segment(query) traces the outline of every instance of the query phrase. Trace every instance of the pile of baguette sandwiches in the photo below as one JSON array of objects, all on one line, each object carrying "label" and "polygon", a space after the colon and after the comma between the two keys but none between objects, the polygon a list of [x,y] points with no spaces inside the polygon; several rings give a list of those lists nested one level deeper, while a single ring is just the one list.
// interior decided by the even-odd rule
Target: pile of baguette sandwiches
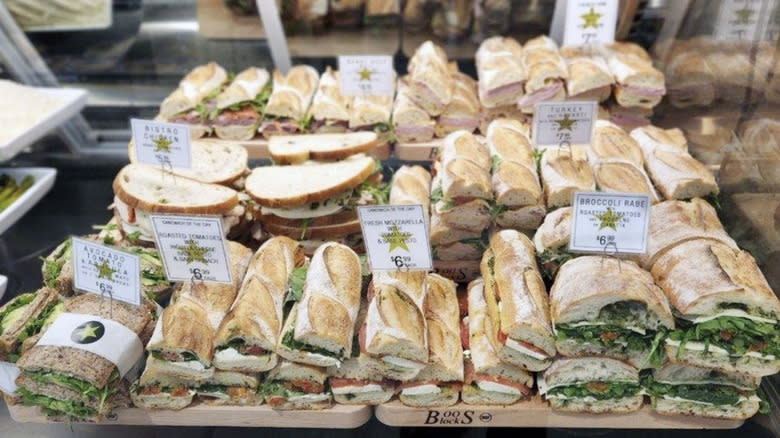
[{"label": "pile of baguette sandwiches", "polygon": [[525,119],[531,115],[536,102],[571,100],[596,100],[604,104],[603,116],[622,126],[637,126],[649,124],[648,117],[665,93],[664,75],[653,67],[650,57],[640,46],[632,43],[620,43],[588,48],[560,47],[548,37],[540,36],[521,44],[512,38],[492,37],[482,43],[475,55],[478,81],[459,71],[456,63],[449,61],[443,48],[427,40],[416,49],[408,64],[408,74],[397,79],[392,95],[342,96],[338,71],[329,67],[320,75],[312,66],[296,65],[284,74],[251,67],[233,76],[215,62],[196,67],[181,80],[178,87],[161,103],[157,120],[189,125],[192,136],[196,138],[212,136],[225,140],[243,141],[255,138],[304,133],[338,133],[352,131],[374,131],[380,134],[380,145],[391,142],[416,143],[444,137],[457,130],[479,131],[486,136],[489,122],[502,117]]}]

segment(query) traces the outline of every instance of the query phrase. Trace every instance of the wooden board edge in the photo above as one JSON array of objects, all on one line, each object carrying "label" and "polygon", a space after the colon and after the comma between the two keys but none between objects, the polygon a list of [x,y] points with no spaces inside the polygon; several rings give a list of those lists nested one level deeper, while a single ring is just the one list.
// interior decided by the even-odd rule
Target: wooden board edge
[{"label": "wooden board edge", "polygon": [[480,260],[466,261],[448,261],[434,260],[434,272],[458,283],[467,283],[475,279],[481,275],[480,270]]},{"label": "wooden board edge", "polygon": [[555,412],[537,396],[530,400],[509,406],[478,406],[468,405],[461,402],[451,407],[435,408],[416,408],[408,407],[396,401],[377,406],[375,410],[375,417],[384,425],[398,427],[502,427],[545,428],[588,428],[611,429],[685,429],[692,430],[715,429],[727,430],[739,428],[745,421],[713,419],[687,416],[666,416],[657,414],[646,404],[638,412],[623,414],[595,414]]},{"label": "wooden board edge", "polygon": [[436,159],[438,155],[438,151],[443,139],[435,139],[428,142],[414,143],[396,143],[394,149],[395,157],[400,160],[417,161],[432,161]]}]

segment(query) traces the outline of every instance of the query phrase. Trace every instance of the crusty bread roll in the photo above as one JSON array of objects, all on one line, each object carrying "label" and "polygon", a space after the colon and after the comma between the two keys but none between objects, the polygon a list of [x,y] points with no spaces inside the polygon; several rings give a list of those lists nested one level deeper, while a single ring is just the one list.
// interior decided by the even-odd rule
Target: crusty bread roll
[{"label": "crusty bread roll", "polygon": [[524,93],[524,87],[528,76],[522,60],[522,47],[515,39],[496,36],[484,40],[475,54],[475,61],[479,82],[479,96],[482,107],[491,108],[506,106],[515,106]]}]

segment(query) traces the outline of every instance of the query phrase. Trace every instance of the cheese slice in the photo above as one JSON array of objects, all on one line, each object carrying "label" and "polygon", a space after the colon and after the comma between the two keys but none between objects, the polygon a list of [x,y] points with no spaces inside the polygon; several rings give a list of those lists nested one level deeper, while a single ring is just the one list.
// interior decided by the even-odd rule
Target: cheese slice
[{"label": "cheese slice", "polygon": [[321,203],[315,207],[311,204],[307,204],[303,206],[291,208],[276,208],[262,207],[261,212],[264,214],[272,214],[276,216],[288,219],[302,219],[313,218],[332,215],[342,210],[344,207],[337,202],[331,201],[324,205]]},{"label": "cheese slice", "polygon": [[477,381],[476,383],[479,388],[484,391],[496,392],[501,393],[515,395],[522,395],[523,393],[519,389],[506,385],[494,382],[488,381]]},{"label": "cheese slice", "polygon": [[383,356],[382,360],[396,367],[417,370],[421,370],[427,365],[399,357],[392,356]]},{"label": "cheese slice", "polygon": [[288,401],[293,402],[297,402],[299,401],[304,402],[318,402],[327,400],[331,397],[326,393],[320,393],[318,394],[312,394],[296,395],[288,397]]},{"label": "cheese slice", "polygon": [[508,337],[505,344],[506,347],[524,354],[532,357],[539,360],[546,360],[550,358],[546,354],[542,354],[532,350],[524,346],[518,342]]},{"label": "cheese slice", "polygon": [[408,396],[416,396],[433,394],[437,394],[441,392],[441,388],[435,385],[431,384],[425,384],[417,386],[409,387],[402,389],[402,394]]},{"label": "cheese slice", "polygon": [[383,391],[382,387],[378,384],[372,384],[360,385],[353,385],[340,387],[331,389],[332,393],[337,395],[356,394],[364,393],[379,392]]},{"label": "cheese slice", "polygon": [[777,320],[751,315],[744,311],[739,309],[726,309],[722,311],[711,315],[695,317],[696,318],[682,317],[696,323],[703,323],[724,316],[739,317],[749,319],[758,322],[777,324]]},{"label": "cheese slice", "polygon": [[[696,400],[685,399],[685,398],[663,395],[662,398],[668,400],[676,401],[681,402],[685,402],[698,404],[710,406],[715,406],[715,404],[713,403]],[[760,402],[761,400],[757,395],[753,395],[749,397],[740,396],[738,403],[743,403],[741,402],[749,401]]]}]

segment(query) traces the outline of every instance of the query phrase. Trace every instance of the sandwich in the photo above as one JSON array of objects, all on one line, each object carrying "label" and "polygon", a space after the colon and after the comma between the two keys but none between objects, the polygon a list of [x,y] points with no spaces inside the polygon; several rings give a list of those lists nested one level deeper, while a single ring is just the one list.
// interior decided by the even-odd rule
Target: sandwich
[{"label": "sandwich", "polygon": [[275,352],[281,336],[281,330],[284,319],[284,307],[288,300],[301,295],[306,273],[305,258],[302,247],[294,240],[284,237],[274,237],[265,242],[253,256],[237,298],[216,332],[214,343],[215,350],[213,363],[218,370],[257,373],[268,371],[276,365],[278,360]]},{"label": "sandwich", "polygon": [[480,115],[479,133],[486,135],[489,124],[494,120],[501,119],[509,119],[526,124],[530,124],[532,115],[525,113],[515,105],[510,105],[506,106],[501,106],[492,108],[482,107]]},{"label": "sandwich", "polygon": [[238,194],[235,190],[216,184],[210,184],[175,175],[157,167],[130,163],[120,170],[113,182],[114,199],[113,206],[118,225],[124,236],[136,234],[139,244],[149,245],[155,242],[149,215],[169,213],[176,214],[205,214],[222,216],[222,226],[224,234],[229,234],[232,228],[240,223],[246,209],[239,204]]},{"label": "sandwich", "polygon": [[292,307],[282,329],[282,335],[277,347],[277,353],[286,360],[317,366],[333,366],[351,357],[353,337],[360,303],[362,284],[361,266],[359,258],[349,247],[336,243],[326,243],[316,250],[309,265],[301,297]]},{"label": "sandwich", "polygon": [[619,160],[628,162],[641,169],[644,163],[642,151],[637,141],[618,125],[605,120],[596,120],[594,130],[590,147],[586,149],[588,155],[589,161],[594,162],[605,160]]},{"label": "sandwich", "polygon": [[464,376],[463,357],[460,327],[460,313],[455,282],[435,274],[428,274],[424,279],[425,297],[424,307],[429,353],[428,363],[413,380],[400,385],[399,399],[403,404],[413,407],[441,407],[454,405],[458,400]]},{"label": "sandwich", "polygon": [[157,409],[180,410],[192,404],[194,398],[197,392],[195,388],[197,384],[190,380],[174,377],[162,371],[157,365],[158,361],[151,360],[147,362],[143,372],[138,380],[133,383],[130,388],[130,396],[134,406],[143,409]]},{"label": "sandwich", "polygon": [[236,75],[231,82],[216,98],[216,109],[209,115],[217,137],[226,140],[240,141],[253,139],[262,120],[262,115],[272,89],[269,72],[265,69],[251,67]]},{"label": "sandwich", "polygon": [[511,18],[512,2],[509,0],[480,0],[474,4],[474,23],[472,33],[472,38],[477,41],[482,41],[489,37],[497,35],[505,34],[509,29]]},{"label": "sandwich", "polygon": [[465,370],[464,383],[461,396],[464,403],[472,405],[511,405],[531,395],[534,383],[533,374],[519,367],[501,361],[489,338],[494,332],[484,295],[484,280],[478,279],[468,284],[468,322],[467,326],[469,353],[465,362]]},{"label": "sandwich", "polygon": [[227,71],[214,62],[196,67],[181,80],[177,89],[162,101],[158,118],[171,123],[184,124],[188,126],[191,138],[199,138],[211,133],[212,129],[208,120],[209,116],[216,104],[215,99],[228,79]]},{"label": "sandwich", "polygon": [[452,74],[454,85],[452,99],[439,116],[434,129],[436,137],[442,138],[453,132],[460,130],[471,132],[475,131],[479,125],[480,113],[480,105],[477,93],[477,82],[467,75],[457,71]]},{"label": "sandwich", "polygon": [[480,45],[474,57],[478,78],[478,93],[482,107],[491,108],[509,106],[516,106],[518,102],[523,96],[526,82],[528,78],[522,57],[523,52],[522,47],[517,41],[511,38],[496,36],[484,40]]},{"label": "sandwich", "polygon": [[440,216],[434,213],[430,219],[430,239],[432,247],[432,255],[434,260],[443,261],[475,261],[480,259],[488,243],[488,230],[468,230],[451,226],[443,222]]},{"label": "sandwich", "polygon": [[775,120],[767,117],[762,117],[749,120],[740,124],[738,130],[738,136],[741,141],[741,145],[746,155],[751,155],[776,159],[780,157],[780,121]]},{"label": "sandwich", "polygon": [[634,107],[624,107],[619,105],[614,101],[608,101],[607,104],[606,110],[608,114],[607,118],[611,122],[628,131],[640,126],[643,126],[651,124],[651,117],[653,116],[653,112],[652,108]]},{"label": "sandwich", "polygon": [[[664,74],[653,67],[650,61],[636,54],[634,49],[625,49],[632,46],[620,46],[624,48],[616,50],[616,46],[608,50],[606,57],[611,72],[615,79],[614,96],[619,105],[625,107],[633,107],[652,108],[660,102],[666,92]],[[640,52],[645,53],[640,47]]]},{"label": "sandwich", "polygon": [[742,51],[724,50],[715,48],[704,52],[705,60],[710,67],[712,71],[716,85],[716,99],[732,103],[744,103],[752,93],[754,66],[750,60],[750,49]]},{"label": "sandwich", "polygon": [[491,235],[490,245],[483,255],[480,267],[480,271],[484,280],[484,297],[487,304],[491,328],[490,342],[502,361],[532,371],[542,371],[550,365],[555,354],[554,335],[551,325],[548,299],[545,287],[537,268],[533,245],[529,239],[515,230],[504,230]]},{"label": "sandwich", "polygon": [[636,43],[625,41],[617,41],[603,45],[599,48],[602,53],[602,56],[607,56],[615,54],[627,55],[632,56],[646,63],[652,63],[652,59],[646,50]]},{"label": "sandwich", "polygon": [[644,156],[648,172],[658,188],[666,199],[676,199],[705,198],[720,193],[712,173],[700,162],[695,159],[688,153],[687,142],[681,130],[677,128],[666,130],[652,126],[648,126],[634,129],[630,134],[640,146]]},{"label": "sandwich", "polygon": [[542,374],[536,377],[540,395],[544,396],[554,410],[558,411],[592,413],[628,413],[637,411],[641,408],[643,401],[642,389],[638,370],[622,361],[603,357],[584,357],[580,358],[559,358]]},{"label": "sandwich", "polygon": [[424,283],[425,273],[421,271],[397,272],[375,271],[368,289],[368,307],[366,319],[360,330],[361,343],[359,352],[383,375],[393,380],[410,381],[416,377],[428,362],[428,341],[424,305],[426,294]]},{"label": "sandwich", "polygon": [[263,396],[266,403],[274,409],[281,410],[319,410],[329,408],[331,404],[331,395],[327,389],[327,376],[324,368],[281,360],[277,366],[269,372],[263,384],[259,385],[258,394]]},{"label": "sandwich", "polygon": [[265,107],[264,120],[259,129],[262,135],[267,138],[273,135],[286,134],[292,134],[306,131],[310,121],[307,117],[309,107],[318,85],[319,75],[315,69],[306,65],[293,66],[285,75],[275,70],[273,77],[273,90]]},{"label": "sandwich", "polygon": [[652,184],[643,167],[643,161],[642,152],[635,140],[621,128],[610,122],[603,120],[596,120],[591,147],[587,149],[595,182],[600,191],[618,193],[638,193],[647,194],[653,203],[658,202],[659,198]]},{"label": "sandwich", "polygon": [[701,51],[684,44],[680,44],[674,48],[664,69],[668,84],[668,100],[675,108],[684,108],[692,106],[707,106],[713,103],[716,97],[716,82],[714,73],[705,56]]},{"label": "sandwich", "polygon": [[578,100],[589,101],[594,100],[600,102],[606,101],[611,96],[614,79],[605,60],[599,56],[594,56],[579,47],[562,47],[559,52],[566,62],[568,77],[566,84],[567,100]]},{"label": "sandwich", "polygon": [[347,130],[350,117],[350,99],[342,95],[340,89],[339,76],[339,72],[332,69],[329,65],[321,76],[309,110],[308,117],[311,121],[308,128],[310,132],[317,133],[341,133]]},{"label": "sandwich", "polygon": [[430,41],[426,41],[418,47],[409,61],[407,83],[410,92],[408,96],[430,116],[438,116],[451,101],[453,96],[454,82],[450,74],[447,57],[443,49]]},{"label": "sandwich", "polygon": [[349,110],[349,121],[348,126],[350,131],[374,131],[379,137],[378,143],[382,145],[390,143],[395,139],[391,122],[394,105],[394,101],[395,89],[391,95],[359,95],[353,96],[351,102]]},{"label": "sandwich", "polygon": [[197,395],[199,400],[208,405],[254,406],[262,404],[264,400],[263,396],[258,394],[259,382],[257,376],[249,374],[243,374],[239,372],[216,370],[213,375],[205,380],[200,382],[196,390]]},{"label": "sandwich", "polygon": [[763,402],[757,394],[757,390],[760,384],[760,378],[740,373],[718,371],[713,369],[675,363],[670,363],[641,377],[642,386],[645,392],[650,395],[652,408],[655,412],[665,415],[686,415],[733,420],[746,420],[758,412]]},{"label": "sandwich", "polygon": [[771,289],[752,256],[746,252],[717,241],[696,239],[678,245],[658,258],[651,269],[653,276],[668,298],[677,317],[677,328],[665,340],[667,357],[671,362],[683,363],[758,376],[772,375],[780,371],[780,325],[777,320],[780,313],[780,301]]},{"label": "sandwich", "polygon": [[534,149],[528,136],[529,127],[523,123],[507,119],[497,119],[488,126],[486,138],[491,157],[491,181],[495,198],[492,214],[497,225],[504,228],[523,229],[536,229],[542,221],[546,212],[542,190],[537,173]]},{"label": "sandwich", "polygon": [[412,93],[407,83],[407,78],[398,79],[397,86],[397,94],[393,105],[392,116],[393,131],[396,141],[401,143],[422,142],[430,141],[434,135],[434,128],[436,123],[428,113],[411,98]]},{"label": "sandwich", "polygon": [[579,191],[594,191],[596,187],[593,175],[587,160],[586,153],[580,147],[571,147],[566,149],[558,148],[547,148],[541,157],[540,166],[540,173],[542,180],[548,209],[571,205],[574,192]]},{"label": "sandwich", "polygon": [[547,36],[540,36],[527,41],[523,47],[522,60],[528,78],[525,84],[525,94],[517,102],[517,106],[527,113],[533,113],[535,104],[539,102],[552,101],[560,101],[566,99],[566,90],[565,83],[568,78],[568,73],[566,63],[558,51],[557,44]]},{"label": "sandwich", "polygon": [[606,356],[625,361],[640,369],[659,366],[664,356],[660,339],[669,331],[674,329],[674,320],[666,296],[654,283],[650,273],[638,267],[634,262],[599,256],[582,256],[566,262],[560,269],[550,292],[551,316],[556,338],[556,349],[560,355],[572,357],[587,356]]},{"label": "sandwich", "polygon": [[268,140],[269,155],[275,164],[283,165],[292,164],[303,164],[310,160],[321,161],[339,161],[355,154],[373,152],[380,140],[376,132],[361,132],[330,133],[322,134],[292,135],[282,135],[274,136]]},{"label": "sandwich", "polygon": [[394,205],[422,205],[427,228],[430,229],[430,205],[431,175],[426,169],[420,166],[413,166],[403,165],[394,173],[389,194],[389,204]]},{"label": "sandwich", "polygon": [[62,311],[63,304],[59,302],[57,291],[44,287],[35,292],[24,293],[14,297],[0,308],[0,361],[16,362],[21,352],[22,345],[27,339],[35,336]]},{"label": "sandwich", "polygon": [[[143,356],[143,345],[149,338],[154,326],[154,319],[146,306],[136,306],[116,300],[112,302],[95,294],[85,294],[67,300],[62,313],[52,323],[35,346],[23,354],[16,363],[22,373],[16,378],[17,392],[26,406],[39,406],[45,415],[76,421],[98,421],[104,418],[117,407],[129,406],[130,399],[127,393],[127,383],[124,379]],[[109,346],[119,352],[116,364],[105,357],[92,351],[105,351]],[[88,344],[95,350],[87,351],[73,340],[77,332],[82,340],[98,338]],[[95,329],[95,333],[83,329]]]},{"label": "sandwich", "polygon": [[540,270],[544,278],[551,282],[554,280],[561,265],[577,255],[568,251],[571,234],[571,225],[572,207],[562,207],[555,210],[546,215],[542,223],[535,232],[533,239]]}]

